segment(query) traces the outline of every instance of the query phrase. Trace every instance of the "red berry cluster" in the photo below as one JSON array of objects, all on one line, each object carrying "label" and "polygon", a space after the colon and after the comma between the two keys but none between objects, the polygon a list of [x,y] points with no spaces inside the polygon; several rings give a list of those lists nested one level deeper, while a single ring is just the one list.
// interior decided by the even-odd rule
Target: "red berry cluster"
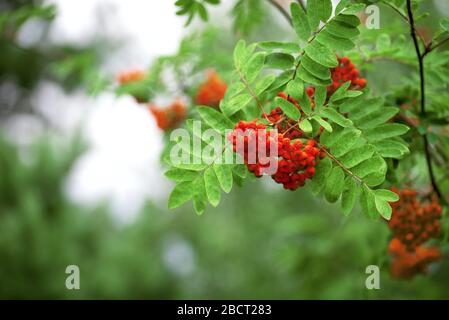
[{"label": "red berry cluster", "polygon": [[220,102],[223,98],[227,89],[227,85],[219,76],[214,70],[208,73],[207,81],[200,86],[196,95],[195,100],[197,104],[205,105],[213,107],[218,108]]},{"label": "red berry cluster", "polygon": [[177,100],[167,107],[163,108],[158,107],[154,105],[149,105],[149,110],[153,115],[159,128],[165,131],[175,128],[185,119],[187,113],[187,109],[185,104],[181,100]]},{"label": "red berry cluster", "polygon": [[[250,172],[254,173],[255,177],[260,177],[264,174],[269,174],[269,167],[272,162],[273,158],[271,154],[271,147],[272,143],[277,148],[277,140],[272,137],[266,129],[266,125],[262,123],[257,123],[255,120],[250,122],[240,121],[235,127],[233,131],[229,136],[230,141],[233,143],[233,151],[239,153],[243,158]],[[265,149],[262,153],[263,146]],[[263,158],[259,155],[264,155]]]},{"label": "red berry cluster", "polygon": [[[275,124],[277,129],[279,133],[284,134],[285,137],[293,140],[302,137],[303,133],[299,128],[296,121],[287,118],[281,108],[278,106],[269,113],[266,117],[272,124]],[[304,114],[298,102],[293,98],[287,95],[283,92],[279,92],[278,96],[290,102],[296,106],[300,110],[302,115]],[[313,91],[308,90],[306,91],[311,101],[313,107],[313,101],[311,98],[313,95]]]},{"label": "red berry cluster", "polygon": [[390,243],[389,247],[389,251],[393,258],[391,266],[391,273],[393,277],[400,278],[410,278],[419,273],[425,273],[429,264],[441,258],[441,251],[436,247],[428,247],[422,246],[426,241],[439,235],[440,231],[440,218],[442,213],[442,209],[435,197],[430,203],[422,203],[418,198],[417,190],[411,189],[402,189],[392,188],[392,191],[396,193],[400,196],[400,200],[391,204],[393,211],[389,226],[393,233],[393,238]]},{"label": "red berry cluster", "polygon": [[413,251],[419,246],[431,238],[437,237],[440,232],[440,219],[442,212],[442,208],[439,204],[437,199],[434,197],[430,203],[422,203],[417,197],[417,191],[412,189],[407,189],[399,190],[393,187],[392,191],[396,193],[400,196],[400,200],[391,204],[393,211],[391,220],[389,222],[389,227],[392,231],[395,237],[404,244],[408,251]]},{"label": "red berry cluster", "polygon": [[[284,188],[290,190],[295,190],[299,187],[304,186],[306,179],[310,179],[314,176],[316,164],[320,157],[320,150],[316,147],[313,139],[308,140],[305,144],[299,139],[294,140],[281,133],[277,132],[275,137],[269,135],[265,124],[257,124],[255,120],[251,122],[240,121],[236,126],[234,130],[229,137],[233,144],[234,151],[242,155],[249,170],[254,173],[257,178],[265,174],[271,174],[272,178],[278,183],[283,184]],[[273,142],[277,149],[277,156],[275,159],[270,152],[270,142]],[[266,147],[265,154],[268,157],[260,158],[258,156],[260,147]],[[256,152],[255,163],[248,163],[250,152]],[[243,140],[244,144],[243,150],[238,150],[237,144],[239,140]],[[270,172],[270,167],[275,161],[276,172]],[[255,140],[255,148],[251,149],[251,140]],[[263,140],[264,144],[260,144]]]},{"label": "red berry cluster", "polygon": [[348,57],[338,58],[339,65],[336,68],[332,69],[331,73],[333,84],[327,87],[328,93],[329,95],[336,91],[341,85],[348,81],[351,81],[350,89],[354,89],[356,90],[363,89],[366,85],[367,81],[363,78],[360,78],[360,73]]},{"label": "red berry cluster", "polygon": [[441,251],[436,247],[428,247],[420,246],[416,248],[414,252],[409,252],[404,244],[398,238],[393,238],[390,243],[389,248],[389,252],[394,256],[390,269],[391,274],[394,278],[409,279],[420,273],[426,273],[429,265],[432,263],[441,259]]},{"label": "red berry cluster", "polygon": [[278,183],[283,184],[284,188],[292,191],[300,187],[304,186],[306,179],[312,179],[315,173],[315,168],[320,151],[315,145],[315,141],[313,139],[309,139],[305,146],[301,140],[294,140],[293,144],[291,139],[279,133],[278,138],[278,153],[280,157],[278,164],[278,171],[271,177]]}]

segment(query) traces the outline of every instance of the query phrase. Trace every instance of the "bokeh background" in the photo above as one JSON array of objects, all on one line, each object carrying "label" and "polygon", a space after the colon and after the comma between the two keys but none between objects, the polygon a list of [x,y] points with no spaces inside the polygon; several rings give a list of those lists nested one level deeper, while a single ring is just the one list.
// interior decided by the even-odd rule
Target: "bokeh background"
[{"label": "bokeh background", "polygon": [[[442,248],[446,258],[432,266],[427,275],[419,275],[410,280],[395,280],[389,274],[388,242],[390,234],[384,221],[372,222],[357,212],[345,219],[335,205],[329,205],[306,189],[291,193],[267,180],[247,182],[224,197],[218,208],[209,207],[204,215],[197,216],[189,203],[171,212],[165,207],[172,184],[164,177],[161,157],[167,137],[157,126],[151,114],[129,95],[116,93],[114,77],[123,70],[155,68],[163,56],[170,64],[190,67],[164,76],[165,88],[154,86],[151,91],[153,101],[162,105],[179,96],[188,99],[205,70],[213,68],[225,78],[231,69],[231,51],[239,37],[250,41],[291,39],[293,35],[283,17],[264,0],[222,0],[222,5],[210,7],[208,23],[195,18],[188,27],[184,27],[185,17],[176,16],[174,1],[158,0],[56,0],[42,1],[0,0],[0,298],[115,299],[207,299],[256,298],[279,299],[308,299],[449,298],[448,247]],[[380,62],[374,75],[367,74],[370,85],[380,92],[398,82],[397,69]],[[72,291],[65,288],[65,267],[72,264],[79,265],[81,273],[81,289]],[[381,269],[381,290],[365,289],[365,267],[376,263]],[[435,0],[426,2],[427,9],[436,17],[449,16],[449,2]],[[393,13],[381,10],[381,28],[408,28]],[[426,29],[432,31],[437,19],[431,19]],[[248,6],[245,10],[236,9],[237,5]]]}]

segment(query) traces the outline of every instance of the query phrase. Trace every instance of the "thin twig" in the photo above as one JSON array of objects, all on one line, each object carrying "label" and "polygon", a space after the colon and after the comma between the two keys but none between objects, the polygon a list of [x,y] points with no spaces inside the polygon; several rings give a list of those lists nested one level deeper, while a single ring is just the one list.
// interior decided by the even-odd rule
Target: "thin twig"
[{"label": "thin twig", "polygon": [[[395,6],[393,5],[387,0],[382,2],[383,3],[395,11],[411,26],[411,21],[410,23],[409,17],[402,12]],[[420,39],[423,44],[426,49],[427,47],[426,42],[423,36],[416,30],[415,31],[415,32]]]},{"label": "thin twig", "polygon": [[297,0],[298,3],[302,8],[306,13],[306,7],[303,1],[301,0]]},{"label": "thin twig", "polygon": [[[421,54],[417,38],[416,31],[413,14],[411,6],[411,0],[407,0],[407,10],[411,36],[412,37],[419,65],[420,85],[421,109],[421,113],[424,117],[426,115],[425,102],[425,86],[424,65],[423,61],[424,57],[424,54]],[[434,191],[437,195],[440,200],[445,202],[445,200],[442,196],[442,194],[436,182],[432,163],[432,159],[430,149],[430,145],[428,139],[427,134],[424,134],[423,137],[424,145],[424,149],[429,175],[430,180]]]},{"label": "thin twig", "polygon": [[445,39],[432,46],[428,47],[428,49],[424,52],[423,57],[424,57],[429,53],[435,49],[446,43],[448,40],[449,42],[449,37]]},{"label": "thin twig", "polygon": [[268,2],[278,9],[281,14],[288,20],[289,24],[293,26],[292,18],[291,18],[289,14],[284,7],[275,0],[268,0]]},{"label": "thin twig", "polygon": [[267,114],[262,104],[255,93],[252,89],[250,85],[245,77],[240,70],[238,70],[240,77],[241,80],[245,86],[247,90],[255,101],[260,109],[264,117],[269,121]]}]

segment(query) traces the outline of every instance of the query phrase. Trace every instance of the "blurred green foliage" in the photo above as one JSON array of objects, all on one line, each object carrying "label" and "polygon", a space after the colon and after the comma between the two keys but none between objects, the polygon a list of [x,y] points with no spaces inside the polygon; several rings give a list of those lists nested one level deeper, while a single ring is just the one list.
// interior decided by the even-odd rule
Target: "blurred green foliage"
[{"label": "blurred green foliage", "polygon": [[[0,144],[0,268],[0,298],[151,298],[286,298],[330,298],[447,298],[448,258],[434,266],[429,275],[419,276],[408,282],[393,280],[389,277],[386,256],[388,229],[382,221],[375,223],[362,216],[341,217],[336,206],[325,205],[305,190],[293,193],[269,188],[259,181],[250,183],[232,193],[219,208],[209,210],[208,214],[198,218],[189,207],[169,211],[148,203],[134,223],[125,226],[116,224],[106,207],[84,208],[70,202],[62,192],[66,176],[83,147],[77,139],[63,147],[45,140],[38,142],[26,152],[3,140]],[[381,267],[381,290],[369,291],[365,289],[365,267],[373,263]],[[70,291],[65,288],[65,267],[72,264],[80,266],[81,289]]]},{"label": "blurred green foliage", "polygon": [[[80,137],[57,143],[49,136],[42,137],[30,147],[22,147],[7,141],[5,133],[0,129],[0,298],[47,298],[70,299],[132,298],[159,299],[169,298],[206,299],[270,298],[275,299],[357,299],[424,298],[448,299],[449,262],[447,241],[441,245],[445,259],[433,265],[428,275],[419,275],[407,282],[390,278],[387,249],[390,234],[384,221],[369,221],[359,213],[343,218],[336,205],[328,205],[305,189],[293,193],[261,181],[250,181],[227,196],[218,208],[208,208],[207,214],[198,218],[187,204],[173,212],[152,203],[146,204],[136,221],[128,225],[121,225],[114,220],[107,204],[93,208],[71,203],[65,192],[66,178],[85,148]],[[49,23],[54,14],[54,7],[41,7],[39,1],[0,1],[0,7],[5,10],[0,16],[0,81],[11,78],[19,86],[30,90],[43,79],[51,78],[67,88],[83,86],[91,93],[103,90],[110,84],[96,71],[106,45],[102,42],[82,48],[57,46],[21,48],[16,44],[15,33],[27,18],[36,17]],[[200,77],[204,69],[215,68],[225,79],[230,76],[232,47],[240,34],[251,40],[284,40],[290,37],[274,19],[264,25],[267,17],[273,18],[265,6],[256,1],[236,1],[232,11],[235,35],[226,29],[212,28],[192,34],[183,41],[177,54],[157,59],[150,69],[151,94],[174,93],[165,87],[161,71],[168,67],[173,70],[179,83],[190,85],[176,89],[192,95],[196,88],[188,82],[191,77]],[[406,74],[406,67],[394,68],[382,61],[372,67],[383,66],[377,77],[369,75],[374,90],[382,91],[394,84],[398,70]],[[365,288],[365,268],[373,263],[381,267],[381,289],[370,291]],[[81,289],[72,291],[65,289],[66,265],[79,265],[81,273]],[[416,96],[416,87],[411,81],[408,87],[398,89],[389,99],[394,102],[399,96]],[[390,34],[403,27],[399,19],[391,19]],[[363,39],[377,38],[380,32],[372,31],[363,35]],[[418,169],[426,165],[418,156],[412,163]],[[398,180],[404,179],[400,172],[408,172],[410,167],[398,168]],[[363,56],[350,56],[359,63],[364,63]],[[20,101],[13,114],[25,103]],[[446,238],[449,227],[446,220]],[[200,1],[211,4],[216,1]],[[190,67],[186,75],[185,65]]]}]

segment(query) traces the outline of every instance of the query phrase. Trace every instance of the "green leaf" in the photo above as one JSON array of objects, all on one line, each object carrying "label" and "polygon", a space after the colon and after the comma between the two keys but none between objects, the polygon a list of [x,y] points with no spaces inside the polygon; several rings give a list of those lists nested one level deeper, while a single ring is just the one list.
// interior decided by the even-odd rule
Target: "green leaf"
[{"label": "green leaf", "polygon": [[317,78],[312,74],[302,65],[301,64],[298,70],[297,76],[305,82],[315,86],[327,86],[332,84],[332,82],[330,79],[326,80],[324,80]]},{"label": "green leaf", "polygon": [[191,199],[194,195],[193,182],[191,181],[183,181],[185,182],[181,182],[175,186],[169,197],[168,204],[169,209],[172,209],[180,206]]},{"label": "green leaf", "polygon": [[313,60],[317,63],[321,65],[329,68],[333,68],[337,67],[338,63],[335,53],[334,53],[326,47],[321,44],[317,41],[312,41],[305,49],[306,54]]},{"label": "green leaf", "polygon": [[344,190],[342,194],[341,204],[344,215],[349,215],[349,214],[352,210],[355,204],[357,198],[359,194],[360,189],[352,177],[348,176],[345,180],[345,185]]},{"label": "green leaf", "polygon": [[361,135],[361,131],[351,128],[345,128],[333,145],[331,149],[334,156],[338,158],[344,155],[351,150],[354,145],[358,142]]},{"label": "green leaf", "polygon": [[292,2],[290,6],[293,25],[296,33],[301,40],[307,41],[311,33],[311,30],[306,14],[303,9],[298,3],[294,2]]},{"label": "green leaf", "polygon": [[193,203],[194,209],[197,214],[197,215],[201,215],[204,213],[205,209],[206,201],[205,197],[199,194],[195,194],[193,198]]},{"label": "green leaf", "polygon": [[343,171],[340,167],[334,167],[331,172],[331,173],[327,179],[326,184],[324,191],[325,197],[328,201],[332,203],[337,201],[343,191],[343,190],[345,183],[345,175]]},{"label": "green leaf", "polygon": [[410,152],[406,144],[403,142],[390,139],[380,141],[376,142],[374,146],[375,146],[376,150],[380,153],[380,155],[386,158],[394,158],[399,159]]},{"label": "green leaf", "polygon": [[333,131],[333,133],[331,133],[327,131],[322,132],[320,139],[321,144],[327,147],[328,148],[332,147],[339,138],[343,133],[344,128],[340,127],[341,126],[336,126]]},{"label": "green leaf", "polygon": [[340,14],[342,15],[337,15],[334,19],[339,22],[343,23],[347,25],[355,28],[360,25],[360,20],[358,16],[351,14]]},{"label": "green leaf", "polygon": [[207,164],[205,163],[172,163],[172,166],[176,168],[181,169],[195,171],[199,171],[204,170],[207,166]]},{"label": "green leaf", "polygon": [[345,113],[351,113],[350,115],[352,120],[354,120],[352,112],[356,110],[364,109],[364,108],[366,104],[366,100],[364,99],[365,95],[361,95],[361,96],[352,99],[348,99],[344,101],[339,106],[339,108],[340,112]]},{"label": "green leaf", "polygon": [[385,161],[382,157],[378,156],[375,156],[359,164],[351,169],[352,172],[357,176],[363,179],[364,178],[373,173],[383,174],[387,173],[386,172],[387,167]]},{"label": "green leaf", "polygon": [[247,167],[243,164],[238,164],[234,166],[233,171],[236,175],[242,178],[246,178],[248,172]]},{"label": "green leaf", "polygon": [[320,32],[316,38],[316,42],[317,41],[323,45],[324,45],[330,49],[335,50],[351,50],[355,45],[355,44],[352,40],[345,38],[338,37],[332,34],[331,34],[324,29],[324,30]]},{"label": "green leaf", "polygon": [[228,193],[231,191],[233,183],[232,169],[231,165],[221,164],[212,164],[219,182],[224,192]]},{"label": "green leaf", "polygon": [[241,82],[239,81],[235,81],[237,82],[234,82],[230,85],[228,87],[226,91],[226,98],[230,99],[231,98],[235,96],[241,92],[245,89],[245,85]]},{"label": "green leaf", "polygon": [[302,56],[301,62],[301,66],[302,66],[310,73],[317,78],[324,80],[330,79],[331,75],[329,68],[323,66],[317,63],[313,60],[306,54]]},{"label": "green leaf", "polygon": [[314,115],[312,118],[320,124],[326,131],[331,132],[333,131],[333,129],[331,125],[321,117],[318,115]]},{"label": "green leaf", "polygon": [[349,98],[355,98],[363,94],[363,92],[354,90],[347,90],[351,83],[351,81],[347,81],[337,89],[331,97],[330,101],[333,102]]},{"label": "green leaf", "polygon": [[314,97],[315,107],[315,111],[318,112],[325,102],[327,97],[327,88],[324,86],[317,86],[315,89]]},{"label": "green leaf", "polygon": [[199,14],[199,15],[203,21],[207,21],[208,19],[208,14],[206,9],[204,5],[200,3],[197,2],[197,10]]},{"label": "green leaf", "polygon": [[375,203],[375,198],[373,192],[368,187],[364,186],[363,186],[361,195],[360,200],[362,210],[365,214],[365,215],[374,220],[378,218],[378,212]]},{"label": "green leaf", "polygon": [[294,70],[289,70],[282,72],[276,79],[270,87],[269,90],[272,91],[280,91],[281,86],[282,87],[292,79],[294,72]]},{"label": "green leaf", "polygon": [[256,79],[263,67],[265,62],[265,53],[261,52],[258,52],[251,57],[243,69],[243,74],[244,74],[246,78],[248,83],[252,82]]},{"label": "green leaf", "polygon": [[350,5],[341,12],[346,15],[351,15],[357,13],[365,8],[365,4],[363,3],[355,3],[357,4],[352,4]]},{"label": "green leaf", "polygon": [[183,169],[173,168],[165,172],[165,176],[168,178],[177,182],[189,181],[193,181],[194,179],[198,177],[198,171],[182,170]]},{"label": "green leaf", "polygon": [[312,131],[312,126],[309,120],[305,119],[303,119],[299,124],[299,128],[303,131],[307,133],[313,132]]},{"label": "green leaf", "polygon": [[234,49],[233,55],[234,59],[234,63],[237,68],[241,66],[240,65],[244,63],[244,59],[246,58],[246,44],[244,40],[242,39],[238,41]]},{"label": "green leaf", "polygon": [[257,96],[261,95],[264,92],[271,86],[276,79],[276,76],[274,75],[269,75],[263,78],[255,84],[254,89],[255,92]]},{"label": "green leaf", "polygon": [[409,129],[407,126],[401,124],[393,123],[388,123],[379,126],[375,128],[367,130],[365,133],[365,135],[368,140],[373,142],[405,134]]},{"label": "green leaf", "polygon": [[312,106],[311,101],[308,95],[307,94],[303,94],[301,98],[299,100],[299,105],[300,105],[303,112],[307,115],[311,114],[312,110]]},{"label": "green leaf", "polygon": [[307,11],[306,11],[309,24],[312,31],[316,29],[320,23],[319,8],[318,8],[320,0],[308,0],[307,3]]},{"label": "green leaf", "polygon": [[357,126],[362,129],[366,129],[373,128],[379,125],[383,124],[389,120],[393,117],[399,112],[399,108],[393,107],[384,107],[386,108],[381,108],[363,117],[356,121]]},{"label": "green leaf", "polygon": [[299,53],[300,51],[300,47],[297,43],[289,42],[281,42],[267,41],[265,42],[259,42],[258,45],[261,49],[268,51],[277,51],[275,50],[282,51],[288,53]]},{"label": "green leaf", "polygon": [[209,125],[214,129],[219,130],[217,131],[223,132],[227,129],[230,129],[234,127],[234,125],[232,121],[231,121],[221,113],[214,109],[210,107],[205,106],[201,106],[197,108],[197,109],[202,119]]},{"label": "green leaf", "polygon": [[321,113],[322,116],[329,119],[330,120],[343,127],[347,127],[352,126],[352,121],[346,118],[335,110],[335,109],[328,107],[329,108],[324,108]]},{"label": "green leaf", "polygon": [[270,68],[279,69],[284,70],[293,67],[295,61],[294,57],[289,54],[276,52],[277,53],[272,53],[266,56],[265,65]]},{"label": "green leaf", "polygon": [[342,11],[349,5],[351,0],[340,0],[335,9],[335,15],[337,15]]},{"label": "green leaf", "polygon": [[375,147],[374,146],[369,144],[365,144],[365,145],[359,147],[352,150],[348,153],[343,156],[339,159],[342,164],[347,168],[349,169],[369,159],[373,156],[375,151]]},{"label": "green leaf", "polygon": [[332,13],[332,4],[331,0],[307,0],[307,15],[309,19],[309,23],[312,29],[313,30],[317,28],[319,24],[320,20],[324,22],[328,20]]},{"label": "green leaf", "polygon": [[334,20],[328,24],[326,28],[326,32],[338,37],[345,38],[349,39],[357,37],[360,33],[360,31],[356,28],[350,26],[344,23]]},{"label": "green leaf", "polygon": [[354,100],[355,104],[350,107],[349,111],[345,101],[340,107],[341,112],[350,112],[350,117],[354,122],[373,112],[383,107],[384,103],[384,98],[380,97],[369,99],[364,99],[364,94],[358,97],[350,100]]},{"label": "green leaf", "polygon": [[312,191],[316,193],[320,192],[321,190],[324,186],[328,177],[332,170],[332,161],[327,157],[323,158],[325,159],[320,160],[316,166],[316,171],[312,181],[313,182],[312,187]]},{"label": "green leaf", "polygon": [[252,97],[249,93],[243,93],[232,98],[226,103],[223,106],[223,112],[228,116],[230,116],[234,114],[243,108],[250,103],[253,98]]},{"label": "green leaf", "polygon": [[300,118],[301,114],[297,107],[293,104],[287,100],[280,97],[276,97],[275,100],[276,104],[281,108],[288,117],[294,120],[298,120]]},{"label": "green leaf", "polygon": [[194,193],[193,200],[193,206],[195,211],[198,215],[202,215],[204,213],[206,204],[206,199],[205,184],[203,179],[196,179],[193,183],[192,188]]},{"label": "green leaf", "polygon": [[204,181],[207,197],[212,206],[216,207],[219,204],[221,195],[220,189],[220,185],[215,172],[213,168],[209,167],[204,173]]},{"label": "green leaf", "polygon": [[395,202],[399,200],[399,196],[394,192],[386,189],[376,189],[378,190],[374,190],[375,196],[383,200],[390,202]]},{"label": "green leaf", "polygon": [[304,93],[304,83],[299,78],[295,78],[295,79],[289,82],[286,89],[287,94],[288,94],[292,97],[298,100],[301,99]]},{"label": "green leaf", "polygon": [[387,220],[390,220],[392,212],[392,209],[388,202],[379,197],[375,196],[375,205],[377,210],[381,215],[383,217]]}]

